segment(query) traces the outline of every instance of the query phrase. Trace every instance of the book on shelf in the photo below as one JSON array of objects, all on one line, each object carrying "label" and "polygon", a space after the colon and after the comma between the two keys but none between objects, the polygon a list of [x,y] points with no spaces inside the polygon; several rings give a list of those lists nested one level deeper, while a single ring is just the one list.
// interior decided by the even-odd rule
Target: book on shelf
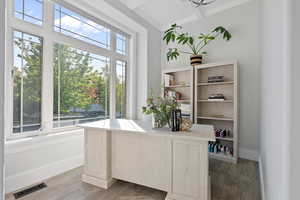
[{"label": "book on shelf", "polygon": [[169,74],[164,74],[164,86],[166,87],[170,87],[171,85],[174,81],[174,76]]},{"label": "book on shelf", "polygon": [[226,100],[224,99],[208,99],[208,101],[220,101],[221,102]]}]

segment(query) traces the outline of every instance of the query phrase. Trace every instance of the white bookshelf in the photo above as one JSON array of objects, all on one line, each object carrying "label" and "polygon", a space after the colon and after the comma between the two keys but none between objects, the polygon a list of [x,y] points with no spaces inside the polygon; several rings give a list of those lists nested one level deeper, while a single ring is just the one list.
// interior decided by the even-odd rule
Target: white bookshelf
[{"label": "white bookshelf", "polygon": [[[225,155],[222,153],[215,154],[210,152],[210,156],[213,158],[235,163],[238,161],[238,69],[237,60],[232,62],[225,62],[204,64],[195,66],[194,71],[194,122],[200,124],[209,124],[214,125],[215,128],[221,128],[230,130],[230,135],[224,138],[220,137],[216,138],[219,143],[228,146],[233,147],[233,156],[229,155]],[[222,94],[226,97],[224,101],[216,101],[208,100],[209,95],[213,94]],[[224,76],[224,82],[210,83],[208,81],[208,76]]]},{"label": "white bookshelf", "polygon": [[[193,67],[189,66],[188,67],[184,67],[176,68],[166,69],[162,71],[162,76],[163,94],[165,94],[165,91],[171,90],[179,93],[182,95],[180,99],[177,100],[180,104],[186,108],[189,108],[189,111],[185,110],[181,113],[187,116],[193,121],[194,119],[194,107],[193,109],[194,104],[193,99],[194,101],[194,81],[193,83],[194,75],[194,71]],[[165,75],[169,75],[173,76],[174,80],[174,82],[169,85],[165,83],[165,78],[164,80]]]}]

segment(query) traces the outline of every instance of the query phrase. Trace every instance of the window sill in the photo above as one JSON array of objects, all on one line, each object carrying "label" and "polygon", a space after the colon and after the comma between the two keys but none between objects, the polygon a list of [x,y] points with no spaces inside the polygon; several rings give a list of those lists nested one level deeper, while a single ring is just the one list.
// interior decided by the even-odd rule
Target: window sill
[{"label": "window sill", "polygon": [[23,138],[13,139],[9,140],[5,142],[5,150],[6,148],[5,154],[11,154],[25,151],[29,149],[32,149],[44,147],[46,145],[50,145],[54,144],[54,145],[68,141],[73,140],[83,140],[83,135],[84,131],[83,129],[78,127],[74,127],[72,130],[68,130],[60,131],[55,133],[47,134],[42,135]]},{"label": "window sill", "polygon": [[75,126],[71,126],[73,127],[55,128],[54,128],[50,131],[40,131],[28,132],[20,134],[17,134],[14,136],[7,137],[6,140],[5,144],[11,144],[20,142],[24,142],[29,141],[33,139],[43,138],[47,137],[56,136],[60,136],[72,133],[79,131],[83,131],[83,128]]}]

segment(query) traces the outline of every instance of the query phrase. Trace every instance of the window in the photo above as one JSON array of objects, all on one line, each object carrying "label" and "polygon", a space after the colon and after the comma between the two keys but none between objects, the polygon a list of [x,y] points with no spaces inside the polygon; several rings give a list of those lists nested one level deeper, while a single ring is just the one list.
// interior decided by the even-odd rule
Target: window
[{"label": "window", "polygon": [[117,60],[116,63],[116,117],[119,118],[126,118],[126,62]]},{"label": "window", "polygon": [[126,54],[126,40],[125,36],[118,34],[116,36],[116,52],[124,55]]},{"label": "window", "polygon": [[16,0],[14,1],[15,11],[15,17],[22,20],[38,25],[42,25],[43,19],[43,0]]},{"label": "window", "polygon": [[80,123],[104,119],[109,117],[109,67],[110,59],[106,57],[79,50],[65,45],[55,44],[54,67],[54,127],[68,126]]},{"label": "window", "polygon": [[13,88],[13,132],[15,133],[28,131],[32,131],[40,129],[41,125],[41,77],[42,55],[42,39],[39,37],[17,31],[14,31],[14,41],[13,45],[14,51],[14,65]]},{"label": "window", "polygon": [[72,37],[95,45],[103,48],[110,49],[110,30],[84,17],[57,4],[55,4],[55,21],[54,25],[55,31],[60,32],[64,34]]},{"label": "window", "polygon": [[11,132],[8,133],[7,138],[15,138],[57,132],[78,124],[110,118],[126,118],[127,107],[132,105],[127,105],[127,74],[129,59],[128,47],[129,35],[115,27],[93,17],[89,18],[83,11],[70,9],[67,3],[63,6],[50,0],[13,0],[8,2],[8,13],[12,13],[14,17],[10,18],[7,23],[9,34],[14,37],[7,37],[6,46],[13,49],[7,51],[8,59],[7,65],[9,73],[5,74],[8,80],[7,101],[11,104],[9,108],[12,114],[7,116],[11,122]]}]

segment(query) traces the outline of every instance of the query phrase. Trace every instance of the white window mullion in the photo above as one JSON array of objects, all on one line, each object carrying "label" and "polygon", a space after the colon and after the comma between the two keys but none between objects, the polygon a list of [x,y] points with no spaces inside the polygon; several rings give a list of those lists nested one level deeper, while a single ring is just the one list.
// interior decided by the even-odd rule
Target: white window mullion
[{"label": "white window mullion", "polygon": [[13,58],[13,29],[9,27],[7,28],[6,37],[7,44],[6,47],[6,57],[11,59],[6,59],[6,68],[7,66],[6,75],[6,83],[5,87],[7,88],[11,88],[12,89],[7,89],[6,92],[5,113],[9,114],[5,117],[5,122],[7,125],[6,133],[6,137],[8,138],[13,136]]},{"label": "white window mullion", "polygon": [[137,53],[136,48],[132,48],[137,46],[137,42],[136,44],[137,39],[137,35],[135,34],[136,35],[132,35],[131,39],[127,39],[128,44],[127,45],[127,53],[128,57],[127,64],[127,68],[126,81],[127,81],[126,85],[127,85],[126,89],[127,95],[126,99],[127,97],[126,103],[127,101],[126,110],[126,114],[127,118],[132,119],[136,119],[137,115],[136,116],[137,111],[135,106],[137,102]]},{"label": "white window mullion", "polygon": [[[110,119],[115,119],[116,117],[116,80],[116,57],[114,56],[115,54],[113,53],[110,58],[111,58],[110,75]],[[115,52],[116,48],[116,34],[113,32],[111,32],[111,51],[114,52]]]},{"label": "white window mullion", "polygon": [[[5,99],[5,108],[4,113],[5,113],[9,114],[5,117],[5,124],[7,124],[5,133],[7,138],[12,137],[13,135],[13,28],[9,26],[6,29],[6,48],[5,55],[7,59],[6,58],[6,63],[5,67],[7,68],[5,76],[5,83],[6,83],[5,87],[8,88],[12,88],[5,91],[6,98]],[[11,23],[11,19],[13,18],[13,1],[6,1],[7,3],[7,19],[6,23],[9,24]]]},{"label": "white window mullion", "polygon": [[44,132],[49,132],[52,130],[53,126],[53,45],[54,45],[52,33],[53,27],[53,5],[52,3],[48,1],[44,1],[44,25],[43,50],[43,56],[42,79],[42,128]]}]

